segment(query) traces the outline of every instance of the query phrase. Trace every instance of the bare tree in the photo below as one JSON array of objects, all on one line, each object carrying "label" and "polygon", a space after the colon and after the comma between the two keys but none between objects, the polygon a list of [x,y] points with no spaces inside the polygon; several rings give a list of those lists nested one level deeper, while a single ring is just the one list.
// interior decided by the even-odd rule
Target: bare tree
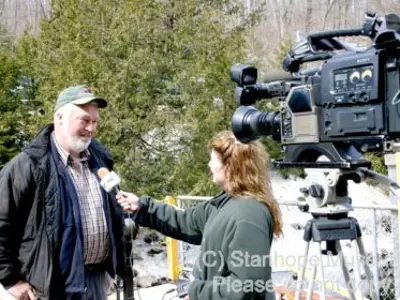
[{"label": "bare tree", "polygon": [[[305,0],[261,0],[237,0],[242,2],[244,7],[249,11],[264,7],[262,22],[255,30],[253,36],[249,38],[249,59],[259,59],[266,68],[277,67],[276,60],[283,45],[289,41],[294,41],[298,38],[304,37],[311,32],[343,28],[360,28],[364,20],[364,15],[367,10],[375,12],[382,16],[384,13],[400,11],[400,3],[396,0]],[[50,18],[51,14],[50,7],[50,0],[0,0],[0,24],[6,27],[11,35],[18,36],[29,26],[33,33],[39,33],[39,20],[43,18]]]},{"label": "bare tree", "polygon": [[48,18],[50,10],[50,3],[45,0],[0,0],[0,24],[6,27],[10,35],[17,36],[29,27],[36,35],[39,31],[39,21],[43,18]]},{"label": "bare tree", "polygon": [[311,26],[312,12],[312,0],[307,0],[306,18],[306,30],[305,28],[306,33],[309,33],[310,31]]}]

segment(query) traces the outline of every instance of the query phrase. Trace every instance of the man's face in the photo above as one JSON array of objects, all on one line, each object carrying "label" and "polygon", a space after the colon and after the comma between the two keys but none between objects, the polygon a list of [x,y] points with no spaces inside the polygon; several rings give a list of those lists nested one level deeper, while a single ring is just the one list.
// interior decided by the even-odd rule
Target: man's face
[{"label": "man's face", "polygon": [[74,152],[79,153],[87,149],[91,141],[92,137],[94,137],[97,125],[97,122],[99,118],[99,114],[97,105],[87,104],[88,105],[74,106],[71,110],[69,114],[63,116],[61,124],[62,131],[65,138],[65,143],[69,150]]}]

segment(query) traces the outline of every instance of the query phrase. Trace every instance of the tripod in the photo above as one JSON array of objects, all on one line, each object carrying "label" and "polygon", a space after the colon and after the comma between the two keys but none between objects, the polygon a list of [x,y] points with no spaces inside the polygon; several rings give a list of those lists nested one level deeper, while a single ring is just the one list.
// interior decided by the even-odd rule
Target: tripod
[{"label": "tripod", "polygon": [[[347,180],[351,179],[359,183],[363,177],[355,170],[325,169],[310,169],[305,171],[307,171],[308,175],[309,187],[301,190],[306,197],[311,207],[310,211],[313,218],[307,222],[304,232],[303,238],[306,243],[303,266],[301,264],[300,273],[296,288],[295,300],[300,300],[300,296],[303,286],[306,268],[309,257],[310,242],[312,241],[318,244],[319,256],[318,254],[320,277],[321,275],[321,294],[320,299],[326,300],[325,279],[322,255],[338,255],[343,276],[347,284],[347,289],[352,300],[363,299],[361,288],[362,280],[360,269],[362,264],[369,287],[369,293],[373,300],[377,300],[374,290],[372,274],[366,261],[366,252],[361,237],[361,231],[357,219],[348,216],[348,212],[352,211],[351,204],[351,200],[347,194]],[[350,240],[354,263],[354,269],[355,285],[350,284],[350,275],[346,265],[340,242],[342,240]],[[311,300],[313,292],[315,278],[317,271],[317,265],[313,265],[312,277],[309,282],[307,294],[307,300]],[[326,249],[321,248],[324,241],[326,244]]]}]

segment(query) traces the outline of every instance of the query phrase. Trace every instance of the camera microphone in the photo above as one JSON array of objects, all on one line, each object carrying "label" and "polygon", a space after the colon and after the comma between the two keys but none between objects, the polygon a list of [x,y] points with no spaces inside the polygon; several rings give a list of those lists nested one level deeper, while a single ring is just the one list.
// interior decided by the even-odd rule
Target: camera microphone
[{"label": "camera microphone", "polygon": [[101,179],[100,184],[106,192],[110,192],[113,191],[116,193],[120,192],[119,186],[121,181],[120,177],[114,172],[112,171],[110,172],[107,168],[101,167],[97,172],[98,177],[99,175],[100,181]]},{"label": "camera microphone", "polygon": [[299,80],[301,79],[297,77],[288,72],[280,71],[274,71],[268,73],[263,76],[262,81],[263,82],[265,83],[277,81],[286,81],[295,80]]}]

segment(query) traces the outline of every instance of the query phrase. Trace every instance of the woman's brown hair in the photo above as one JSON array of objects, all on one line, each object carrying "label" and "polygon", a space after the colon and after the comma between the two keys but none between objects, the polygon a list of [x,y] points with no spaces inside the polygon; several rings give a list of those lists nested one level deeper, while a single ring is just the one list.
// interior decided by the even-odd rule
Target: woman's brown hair
[{"label": "woman's brown hair", "polygon": [[282,234],[282,224],[279,206],[273,195],[271,186],[269,168],[269,155],[264,146],[258,141],[254,141],[247,144],[240,143],[235,137],[231,131],[224,131],[217,134],[209,143],[209,147],[217,153],[224,167],[226,179],[226,192],[234,196],[251,196],[264,203],[268,207],[273,218],[273,232],[277,238]]}]

